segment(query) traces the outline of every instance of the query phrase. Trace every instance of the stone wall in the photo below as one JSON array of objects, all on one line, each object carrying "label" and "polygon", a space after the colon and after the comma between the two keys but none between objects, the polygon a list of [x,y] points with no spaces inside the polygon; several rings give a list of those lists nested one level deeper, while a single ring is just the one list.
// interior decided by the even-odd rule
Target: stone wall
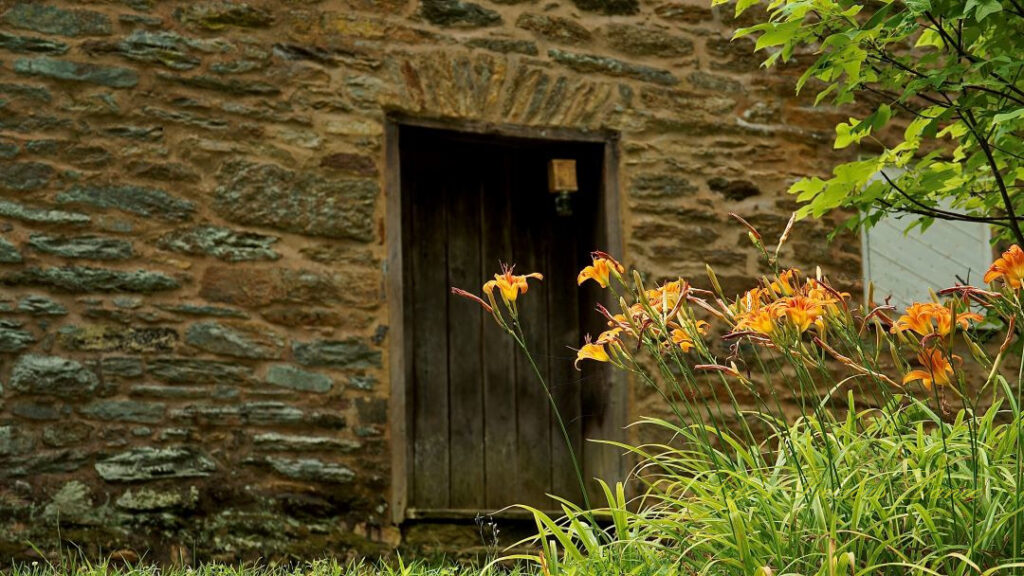
[{"label": "stone wall", "polygon": [[[149,551],[148,559],[285,557],[378,552],[399,544],[400,531],[389,524],[388,388],[383,179],[384,122],[387,114],[620,133],[624,259],[661,277],[703,276],[703,261],[714,264],[727,290],[744,289],[758,268],[743,231],[725,213],[742,213],[769,236],[780,233],[794,204],[783,193],[797,176],[824,172],[835,159],[829,132],[840,114],[810,109],[809,97],[793,97],[794,70],[761,72],[749,41],[731,42],[731,7],[712,10],[706,0],[338,0],[7,2],[0,1],[0,346],[0,561],[58,547],[58,532],[91,555],[118,550]],[[824,244],[825,229],[810,225],[795,233],[791,249],[798,264],[820,263],[849,284],[859,278],[857,243]],[[657,408],[638,394],[633,412]]]}]

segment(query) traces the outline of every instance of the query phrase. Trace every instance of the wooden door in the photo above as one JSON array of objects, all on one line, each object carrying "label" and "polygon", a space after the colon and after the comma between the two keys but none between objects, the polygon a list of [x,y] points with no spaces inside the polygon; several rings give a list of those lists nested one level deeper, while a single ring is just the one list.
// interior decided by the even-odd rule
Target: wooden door
[{"label": "wooden door", "polygon": [[[591,287],[577,288],[575,278],[579,269],[588,263],[590,250],[603,247],[604,231],[598,224],[601,208],[603,145],[489,137],[402,126],[399,139],[403,225],[403,279],[407,377],[406,399],[409,404],[408,508],[421,513],[494,510],[517,502],[557,510],[546,493],[581,500],[569,454],[544,392],[525,355],[477,304],[449,294],[450,285],[477,293],[503,262],[516,265],[517,273],[541,272],[546,280],[533,284],[521,301],[521,318],[531,351],[556,400],[577,454],[584,458],[585,477],[617,477],[618,469],[607,457],[585,457],[595,451],[584,444],[584,438],[604,436],[624,423],[609,422],[606,374],[600,370],[575,372],[572,360],[584,334],[602,329],[593,307],[601,293]],[[547,163],[552,157],[577,160],[579,189],[572,199],[572,216],[558,216],[547,183]]]}]

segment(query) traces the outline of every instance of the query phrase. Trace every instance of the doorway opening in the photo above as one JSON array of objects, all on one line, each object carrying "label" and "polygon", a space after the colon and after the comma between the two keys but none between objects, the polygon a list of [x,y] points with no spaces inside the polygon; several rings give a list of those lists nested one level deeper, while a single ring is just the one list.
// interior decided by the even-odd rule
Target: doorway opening
[{"label": "doorway opening", "polygon": [[[574,370],[575,351],[586,333],[598,334],[605,327],[593,307],[606,296],[592,282],[578,288],[575,274],[590,261],[590,250],[606,249],[618,240],[614,199],[614,141],[532,137],[527,133],[485,133],[397,123],[389,127],[389,165],[395,180],[389,188],[389,212],[397,202],[400,221],[389,217],[389,241],[401,239],[390,247],[390,265],[401,264],[388,279],[401,286],[400,294],[392,293],[392,313],[400,309],[401,329],[393,335],[392,352],[393,436],[396,519],[461,517],[520,503],[543,509],[558,509],[547,493],[581,501],[569,453],[545,394],[524,354],[478,305],[450,294],[453,285],[478,293],[483,282],[499,270],[500,263],[515,264],[517,273],[541,272],[544,282],[533,282],[520,300],[520,317],[529,347],[553,394],[587,478],[622,479],[623,462],[615,450],[585,439],[620,439],[626,416],[623,391],[600,366]],[[578,186],[567,205],[548,190],[548,166],[552,159],[575,160]],[[591,479],[588,490],[597,498],[600,489]]]}]

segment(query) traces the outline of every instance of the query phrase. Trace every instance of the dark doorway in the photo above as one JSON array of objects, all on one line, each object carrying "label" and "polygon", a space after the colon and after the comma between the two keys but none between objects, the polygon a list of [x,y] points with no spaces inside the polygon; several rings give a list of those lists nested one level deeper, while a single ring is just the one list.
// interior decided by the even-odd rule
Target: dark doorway
[{"label": "dark doorway", "polygon": [[[591,249],[608,247],[604,193],[606,144],[599,142],[573,142],[475,134],[404,125],[397,128],[402,222],[402,281],[406,422],[405,447],[406,494],[409,517],[497,509],[517,502],[547,509],[558,509],[547,493],[580,500],[571,460],[544,393],[525,356],[476,304],[449,294],[450,285],[479,293],[482,283],[499,270],[499,262],[515,263],[517,273],[540,272],[545,277],[520,298],[522,322],[535,359],[550,385],[577,452],[582,457],[585,478],[619,479],[621,464],[586,438],[608,438],[624,424],[610,401],[607,374],[599,368],[581,373],[573,370],[574,351],[586,333],[600,332],[602,324],[593,310],[602,293],[592,286],[576,287],[576,272],[588,262]],[[572,197],[572,215],[558,215],[547,182],[548,161],[555,158],[576,160],[579,189]]]}]

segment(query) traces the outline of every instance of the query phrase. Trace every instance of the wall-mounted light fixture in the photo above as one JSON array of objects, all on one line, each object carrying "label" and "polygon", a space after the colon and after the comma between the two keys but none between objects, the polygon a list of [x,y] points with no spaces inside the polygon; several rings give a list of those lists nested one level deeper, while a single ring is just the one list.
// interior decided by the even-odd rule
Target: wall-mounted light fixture
[{"label": "wall-mounted light fixture", "polygon": [[555,195],[555,207],[557,215],[565,217],[572,215],[571,194],[578,191],[576,167],[576,161],[572,159],[550,159],[548,167],[548,174],[549,192]]}]

